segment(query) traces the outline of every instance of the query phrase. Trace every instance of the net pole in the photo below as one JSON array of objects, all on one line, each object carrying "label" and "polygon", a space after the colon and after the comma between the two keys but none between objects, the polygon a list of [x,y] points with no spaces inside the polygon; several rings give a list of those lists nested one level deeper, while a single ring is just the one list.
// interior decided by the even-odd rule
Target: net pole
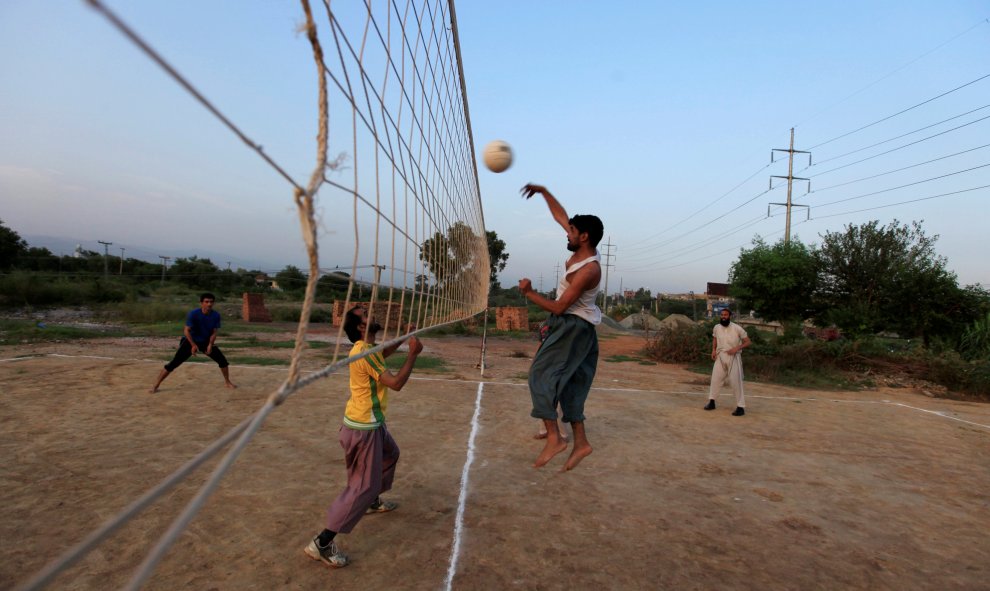
[{"label": "net pole", "polygon": [[489,311],[488,307],[485,308],[484,314],[483,333],[482,338],[480,362],[479,361],[480,375],[483,379],[486,366],[486,353],[487,331]]}]

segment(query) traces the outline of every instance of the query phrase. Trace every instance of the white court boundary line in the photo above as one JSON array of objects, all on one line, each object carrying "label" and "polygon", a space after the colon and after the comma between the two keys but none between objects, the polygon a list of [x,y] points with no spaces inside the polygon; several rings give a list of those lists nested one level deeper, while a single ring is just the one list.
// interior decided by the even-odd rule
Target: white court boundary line
[{"label": "white court boundary line", "polygon": [[[951,416],[944,411],[934,411],[898,402],[894,402],[887,400],[849,400],[811,397],[796,397],[747,394],[748,398],[771,400],[782,400],[886,405],[899,407],[979,427],[990,430],[990,425],[966,420]],[[0,363],[15,361],[35,360],[47,357],[134,361],[161,363],[157,360],[152,360],[81,355],[52,354],[28,356],[6,359],[0,359]],[[648,390],[625,388],[593,387],[591,390],[611,392],[622,392],[652,394],[668,394],[707,395],[707,392],[699,391],[659,390]],[[410,380],[421,381],[433,381],[463,383],[478,383],[479,387],[483,384],[517,387],[528,387],[528,384],[523,384],[512,382],[464,380],[460,379],[419,377],[411,376]],[[262,369],[273,371],[288,371],[287,368],[262,367],[246,365],[238,368]]]},{"label": "white court boundary line", "polygon": [[471,430],[468,441],[468,446],[465,463],[462,470],[457,512],[455,517],[454,536],[449,564],[445,582],[445,590],[450,591],[452,587],[452,582],[456,572],[457,562],[460,554],[461,538],[463,531],[463,519],[466,503],[470,467],[474,462],[475,442],[479,426],[478,420],[480,415],[482,398],[484,386],[484,382],[479,382],[477,392]]}]

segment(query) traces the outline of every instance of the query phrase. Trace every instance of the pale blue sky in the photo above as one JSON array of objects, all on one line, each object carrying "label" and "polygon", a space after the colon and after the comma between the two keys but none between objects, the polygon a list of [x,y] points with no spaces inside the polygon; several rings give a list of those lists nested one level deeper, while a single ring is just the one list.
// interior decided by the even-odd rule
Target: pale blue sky
[{"label": "pale blue sky", "polygon": [[[516,164],[502,175],[479,171],[486,225],[506,241],[511,259],[501,278],[506,287],[525,275],[552,288],[556,265],[565,259],[564,237],[540,203],[521,201],[517,188],[529,181],[547,184],[571,214],[596,213],[615,247],[608,289],[647,287],[655,292],[704,291],[706,281],[725,281],[729,265],[757,233],[774,242],[783,234],[784,218],[776,207],[765,220],[769,203],[784,201],[783,189],[763,195],[770,175],[786,175],[786,160],[767,168],[771,148],[787,148],[789,129],[796,126],[796,149],[812,149],[815,166],[798,156],[794,175],[812,178],[813,195],[797,182],[794,202],[812,205],[810,222],[802,208],[794,209],[792,234],[810,243],[848,223],[923,220],[927,233],[941,235],[937,248],[963,283],[990,283],[984,213],[990,188],[863,212],[854,211],[990,185],[990,133],[990,87],[990,77],[846,137],[823,143],[990,74],[990,9],[984,1],[732,2],[693,3],[536,1],[459,2],[457,12],[476,150],[492,139],[506,139],[516,152]],[[198,252],[226,256],[237,264],[273,270],[305,260],[287,184],[83,2],[6,0],[0,10],[0,219],[23,235],[65,235],[96,251],[105,239],[139,257]],[[315,104],[311,57],[294,27],[302,20],[295,1],[138,3],[108,3],[296,177],[306,179],[313,164]],[[329,238],[338,222],[332,204],[324,203],[323,230]],[[322,252],[322,266],[350,263],[344,252]],[[869,158],[921,139],[918,144]]]}]

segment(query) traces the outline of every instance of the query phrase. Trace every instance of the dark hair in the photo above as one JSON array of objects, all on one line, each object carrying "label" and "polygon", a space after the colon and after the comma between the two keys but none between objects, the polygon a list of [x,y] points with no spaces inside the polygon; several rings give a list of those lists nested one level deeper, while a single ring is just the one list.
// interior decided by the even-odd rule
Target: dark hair
[{"label": "dark hair", "polygon": [[349,340],[353,343],[355,343],[363,338],[363,334],[359,327],[363,321],[363,318],[355,313],[358,310],[363,308],[360,306],[355,306],[345,314],[345,318],[343,328]]},{"label": "dark hair", "polygon": [[200,295],[200,300],[198,301],[202,302],[207,299],[215,300],[216,299],[213,293],[207,292],[205,292]]},{"label": "dark hair", "polygon": [[731,317],[732,313],[731,308],[725,307],[720,310],[719,314],[724,311],[724,312],[728,312]]},{"label": "dark hair", "polygon": [[576,215],[569,219],[569,223],[577,229],[579,233],[588,233],[590,243],[592,247],[596,248],[603,236],[604,232],[602,221],[597,216],[591,215]]}]

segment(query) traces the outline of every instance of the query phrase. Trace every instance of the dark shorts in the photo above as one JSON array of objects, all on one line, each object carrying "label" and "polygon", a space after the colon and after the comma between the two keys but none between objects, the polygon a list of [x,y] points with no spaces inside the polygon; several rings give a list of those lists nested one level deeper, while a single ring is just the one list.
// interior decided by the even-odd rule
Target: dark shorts
[{"label": "dark shorts", "polygon": [[563,410],[563,422],[581,422],[585,420],[584,406],[596,372],[599,350],[595,326],[578,316],[568,314],[563,316],[552,315],[547,319],[548,334],[535,356],[529,375],[529,384],[533,405],[531,416],[541,419],[557,419],[557,405]]},{"label": "dark shorts", "polygon": [[[190,343],[184,336],[180,341],[180,345],[173,358],[164,368],[169,372],[173,371],[192,356],[192,348]],[[220,368],[228,367],[229,363],[219,348],[215,344],[208,356],[217,363]],[[208,343],[197,344],[199,351],[205,353]]]}]

